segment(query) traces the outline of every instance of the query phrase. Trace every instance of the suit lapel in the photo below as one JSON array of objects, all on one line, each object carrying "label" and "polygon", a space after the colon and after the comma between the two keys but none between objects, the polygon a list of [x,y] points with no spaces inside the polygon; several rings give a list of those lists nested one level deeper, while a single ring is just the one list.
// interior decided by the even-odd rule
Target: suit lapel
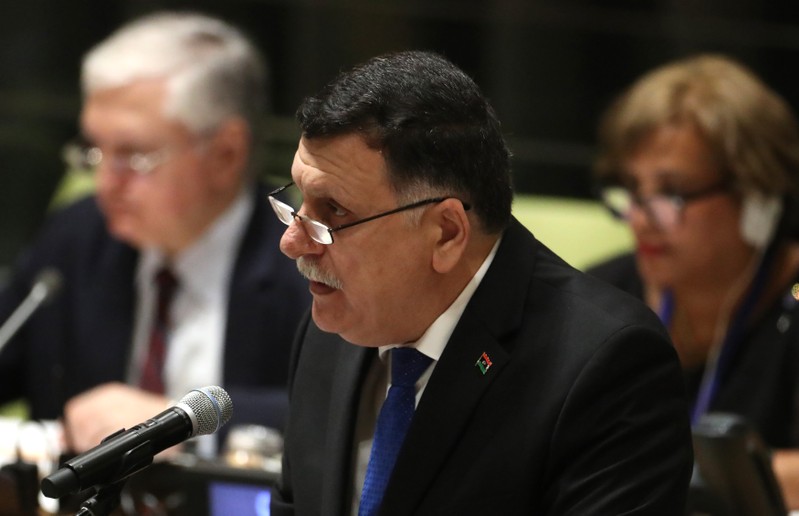
[{"label": "suit lapel", "polygon": [[[515,221],[506,232],[492,265],[465,310],[434,370],[420,402],[385,494],[383,506],[393,514],[409,514],[414,512],[437,475],[453,448],[457,446],[465,428],[474,417],[476,408],[483,395],[511,359],[507,335],[520,325],[534,262],[534,252],[526,246],[536,241]],[[491,363],[485,372],[476,364],[485,355]]]},{"label": "suit lapel", "polygon": [[[296,264],[279,251],[279,243],[284,227],[273,214],[266,201],[263,186],[259,185],[253,194],[255,198],[254,207],[239,249],[235,252],[236,260],[231,279],[225,329],[224,365],[223,378],[225,383],[233,383],[242,385],[279,384],[285,381],[286,371],[272,371],[269,378],[265,380],[258,368],[250,367],[254,363],[270,360],[276,363],[288,362],[289,343],[292,339],[294,329],[286,322],[299,317],[301,310],[294,307],[301,302],[287,285],[291,279],[288,275],[296,276],[297,292],[308,291],[305,282],[296,272]],[[292,297],[285,298],[287,291]],[[269,318],[275,319],[274,323],[269,322]]]},{"label": "suit lapel", "polygon": [[223,380],[226,384],[231,378],[240,383],[256,382],[256,379],[242,376],[262,374],[248,365],[260,360],[259,347],[269,344],[260,330],[262,326],[253,322],[259,322],[264,315],[257,312],[264,310],[264,301],[270,292],[269,287],[272,271],[277,269],[273,260],[280,254],[277,250],[277,240],[268,236],[270,230],[265,222],[259,188],[258,195],[238,251],[234,252],[236,261],[233,268],[226,314],[227,322],[225,326],[223,370]]},{"label": "suit lapel", "polygon": [[[449,342],[457,341],[459,346],[448,346],[436,367],[418,407],[393,473],[384,498],[384,507],[390,507],[392,513],[411,514],[419,503],[430,485],[434,483],[436,476],[453,448],[457,445],[464,428],[473,416],[476,406],[484,393],[508,362],[509,356],[496,340],[479,325],[465,320],[456,330]],[[491,364],[484,375],[476,363],[485,354],[489,357]]]},{"label": "suit lapel", "polygon": [[254,191],[255,201],[239,249],[234,252],[235,262],[232,273],[227,313],[226,342],[250,339],[255,329],[250,321],[259,319],[251,315],[252,308],[259,309],[261,297],[269,294],[268,288],[278,273],[283,270],[276,261],[286,259],[278,249],[281,228],[269,223],[274,216],[266,212],[262,189],[260,185]]},{"label": "suit lapel", "polygon": [[327,428],[331,430],[326,435],[326,448],[331,460],[327,461],[324,473],[324,487],[322,497],[322,507],[330,508],[330,514],[337,514],[338,509],[348,507],[352,490],[353,452],[355,428],[362,384],[370,365],[377,355],[376,349],[353,345],[337,337],[340,343],[332,380],[330,397],[331,401]]},{"label": "suit lapel", "polygon": [[[130,353],[133,331],[134,297],[134,278],[138,254],[132,248],[122,245],[113,245],[108,254],[106,262],[102,264],[102,284],[95,284],[97,291],[96,299],[100,300],[97,307],[97,319],[101,321],[116,321],[101,326],[103,334],[95,335],[104,343],[100,346],[92,346],[92,349],[104,349],[114,353],[114,357],[107,357],[111,359],[105,364],[114,363],[121,368],[122,375],[118,378],[125,378],[127,364],[130,359]],[[116,367],[111,368],[116,371]]]},{"label": "suit lapel", "polygon": [[79,326],[76,340],[67,361],[72,364],[73,370],[85,373],[75,376],[76,385],[66,389],[69,396],[103,382],[121,380],[125,378],[131,343],[133,323],[134,277],[138,254],[133,249],[116,241],[108,240],[97,255],[96,264],[80,284],[82,290],[78,294],[78,303],[82,308],[76,312]]}]

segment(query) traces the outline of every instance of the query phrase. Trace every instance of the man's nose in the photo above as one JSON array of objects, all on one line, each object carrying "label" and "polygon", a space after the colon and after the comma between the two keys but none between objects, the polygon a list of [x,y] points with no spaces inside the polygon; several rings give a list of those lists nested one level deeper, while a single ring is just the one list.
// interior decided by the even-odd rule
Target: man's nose
[{"label": "man's nose", "polygon": [[120,173],[112,168],[114,167],[105,160],[98,163],[94,172],[95,181],[97,189],[104,192],[115,191],[123,187],[128,181],[130,179],[127,174]]},{"label": "man's nose", "polygon": [[293,222],[287,227],[282,236],[280,242],[280,248],[283,253],[290,258],[295,260],[301,256],[311,254],[321,254],[324,250],[324,245],[314,241],[309,235],[301,221],[295,218]]}]

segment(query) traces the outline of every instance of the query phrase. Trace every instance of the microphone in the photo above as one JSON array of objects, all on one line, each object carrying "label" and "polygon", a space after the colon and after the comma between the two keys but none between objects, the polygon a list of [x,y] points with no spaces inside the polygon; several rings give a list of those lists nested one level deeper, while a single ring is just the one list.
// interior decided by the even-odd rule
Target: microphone
[{"label": "microphone", "polygon": [[63,282],[61,273],[56,268],[46,268],[38,273],[32,286],[27,296],[0,328],[0,352],[19,329],[39,307],[44,303],[51,300],[60,292]]},{"label": "microphone", "polygon": [[97,446],[65,462],[60,469],[42,480],[40,489],[44,495],[50,498],[58,498],[98,485],[106,485],[120,481],[150,465],[156,454],[191,437],[214,433],[231,418],[233,409],[231,399],[225,390],[216,385],[192,390],[174,406],[146,421],[127,430],[123,429],[107,437]]}]

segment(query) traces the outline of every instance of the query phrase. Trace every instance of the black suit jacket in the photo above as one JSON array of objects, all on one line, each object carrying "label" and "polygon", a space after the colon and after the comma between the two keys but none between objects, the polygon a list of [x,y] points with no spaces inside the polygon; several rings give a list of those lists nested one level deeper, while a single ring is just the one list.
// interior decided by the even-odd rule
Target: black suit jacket
[{"label": "black suit jacket", "polygon": [[[491,267],[466,308],[425,389],[386,491],[381,515],[607,515],[614,514],[682,515],[692,466],[691,436],[678,361],[667,335],[654,314],[638,301],[573,269],[538,242],[515,220],[506,232]],[[295,344],[282,490],[273,497],[273,515],[349,515],[353,472],[353,433],[361,385],[376,350],[351,345],[306,320]],[[475,364],[484,352],[493,363],[484,375]]]},{"label": "black suit jacket", "polygon": [[[135,287],[134,278],[138,257],[137,251],[112,237],[107,231],[94,197],[89,197],[53,215],[32,247],[22,255],[10,282],[0,293],[0,320],[5,320],[28,292],[37,273],[46,267],[56,267],[63,276],[63,290],[54,302],[41,307],[0,355],[0,402],[23,397],[29,402],[32,418],[51,419],[60,416],[66,399],[108,381],[124,381],[132,340]],[[265,198],[263,189],[258,189],[256,204],[236,259],[230,290],[224,346],[223,386],[234,401],[234,416],[227,428],[237,423],[252,422],[283,428],[287,403],[286,384],[291,341],[302,314],[309,304],[307,284],[297,272],[295,264],[281,253],[278,246],[284,227],[275,217]]]}]

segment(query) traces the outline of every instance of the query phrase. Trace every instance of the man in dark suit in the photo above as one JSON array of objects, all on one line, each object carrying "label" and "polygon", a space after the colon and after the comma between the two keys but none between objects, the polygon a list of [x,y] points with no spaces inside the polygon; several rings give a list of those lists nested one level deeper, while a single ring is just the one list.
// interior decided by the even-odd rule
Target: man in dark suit
[{"label": "man in dark suit", "polygon": [[[251,157],[265,103],[265,68],[256,49],[238,30],[219,20],[201,15],[163,13],[137,20],[117,31],[87,54],[82,69],[84,104],[81,115],[82,143],[67,149],[73,166],[89,169],[95,173],[97,194],[54,214],[33,245],[24,253],[9,284],[0,294],[0,319],[4,321],[27,294],[41,270],[54,269],[62,276],[63,289],[53,302],[41,308],[0,353],[0,398],[26,398],[35,419],[62,418],[71,450],[80,453],[115,431],[152,417],[195,387],[221,384],[233,398],[236,412],[230,424],[257,423],[282,428],[287,405],[286,384],[290,343],[300,317],[310,304],[307,288],[291,261],[276,251],[282,228],[268,208],[264,187],[258,186]],[[171,303],[165,309],[166,347],[157,357],[150,347],[158,292],[152,277],[166,267],[177,280]]]},{"label": "man in dark suit", "polygon": [[[304,196],[301,207],[294,209],[278,190],[270,197],[277,216],[288,226],[280,245],[310,282],[313,316],[304,321],[294,347],[282,485],[272,500],[272,514],[325,515],[489,514],[494,515],[682,514],[692,465],[691,437],[678,360],[666,333],[654,315],[638,301],[573,269],[542,245],[512,217],[509,157],[495,114],[474,82],[444,58],[426,52],[405,52],[375,58],[334,80],[317,96],[306,99],[298,111],[302,134],[292,169],[293,186]],[[421,365],[413,376],[404,366],[408,356]],[[404,424],[410,425],[404,437],[395,431]]]}]

